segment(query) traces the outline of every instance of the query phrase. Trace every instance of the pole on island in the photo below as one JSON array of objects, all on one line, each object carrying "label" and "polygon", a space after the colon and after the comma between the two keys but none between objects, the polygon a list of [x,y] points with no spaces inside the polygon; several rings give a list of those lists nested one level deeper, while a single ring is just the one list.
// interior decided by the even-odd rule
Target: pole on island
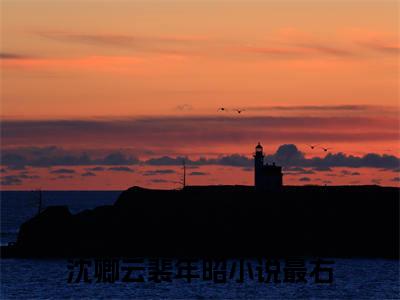
[{"label": "pole on island", "polygon": [[184,159],[183,162],[183,190],[186,186],[186,163]]},{"label": "pole on island", "polygon": [[38,199],[38,214],[37,212],[38,216],[41,212],[42,210],[42,190],[40,189],[37,190],[39,198]]}]

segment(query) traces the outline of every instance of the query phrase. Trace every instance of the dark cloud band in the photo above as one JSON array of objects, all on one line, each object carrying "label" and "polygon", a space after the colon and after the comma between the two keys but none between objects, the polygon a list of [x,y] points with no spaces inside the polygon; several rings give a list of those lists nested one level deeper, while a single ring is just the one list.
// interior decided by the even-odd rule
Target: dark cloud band
[{"label": "dark cloud band", "polygon": [[[106,170],[133,172],[134,170],[128,167],[130,165],[142,164],[154,166],[181,166],[184,160],[188,166],[217,165],[231,166],[244,168],[253,166],[253,158],[237,154],[227,155],[216,158],[200,158],[194,160],[184,156],[172,157],[168,156],[156,157],[145,160],[130,156],[120,152],[115,152],[108,154],[101,158],[95,158],[87,154],[78,155],[74,154],[65,154],[65,150],[60,149],[57,151],[53,150],[49,152],[49,148],[35,148],[28,151],[24,148],[3,151],[0,156],[2,165],[13,169],[23,168],[27,166],[36,167],[99,165],[97,167],[87,168],[86,171],[103,171],[106,169],[100,165],[106,165],[111,166]],[[400,166],[400,160],[397,156],[383,154],[369,153],[363,156],[358,156],[348,155],[344,153],[330,153],[323,157],[306,158],[302,152],[293,144],[286,144],[280,146],[274,154],[266,156],[266,161],[271,162],[275,162],[282,166],[290,168],[297,167],[311,167],[318,171],[325,170],[329,171],[333,167],[366,167],[388,169],[398,169]],[[144,174],[150,176],[164,174],[172,174],[175,170],[165,169],[151,170]],[[50,172],[54,173],[74,173],[73,170],[61,168]]]},{"label": "dark cloud band", "polygon": [[[267,140],[271,142],[278,143],[283,140],[299,142],[313,142],[317,141],[344,142],[397,141],[399,136],[398,122],[397,118],[385,116],[373,117],[316,117],[302,116],[286,117],[260,116],[249,117],[207,116],[193,116],[189,117],[157,117],[116,119],[78,120],[2,121],[1,134],[3,147],[32,144],[34,140],[35,145],[72,144],[77,146],[91,144],[96,146],[105,142],[116,147],[122,147],[135,142],[156,147],[181,147],[189,144],[194,146],[206,144],[210,146],[223,144],[252,143],[256,140]],[[357,107],[341,107],[341,109],[353,110]]]}]

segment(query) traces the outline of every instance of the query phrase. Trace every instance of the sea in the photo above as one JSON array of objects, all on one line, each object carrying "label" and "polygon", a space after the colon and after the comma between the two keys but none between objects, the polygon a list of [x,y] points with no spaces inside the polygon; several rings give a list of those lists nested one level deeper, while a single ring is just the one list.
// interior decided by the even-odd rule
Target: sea
[{"label": "sea", "polygon": [[[117,280],[105,280],[98,276],[100,268],[93,270],[97,259],[97,266],[110,258],[92,258],[87,266],[89,282],[85,282],[85,275],[78,281],[76,276],[81,265],[74,265],[78,260],[72,262],[65,259],[1,259],[0,263],[1,299],[70,299],[75,298],[98,299],[108,298],[119,299],[400,299],[400,269],[398,260],[354,258],[329,258],[332,278],[332,283],[318,282],[310,274],[312,269],[310,263],[317,258],[304,258],[307,273],[306,282],[285,282],[282,275],[281,283],[258,281],[255,272],[251,275],[248,268],[258,265],[256,261],[249,260],[243,263],[246,268],[240,281],[235,277],[226,277],[224,281],[204,280],[204,266],[200,257],[197,269],[191,272],[199,275],[189,280],[184,277],[173,276],[171,281],[154,282],[144,275],[142,282],[127,282],[122,279],[122,272]],[[1,244],[5,245],[16,240],[20,225],[34,216],[38,211],[38,192],[18,191],[1,191]],[[42,206],[65,205],[74,213],[104,205],[113,204],[122,191],[42,191]],[[227,263],[228,269],[234,265],[238,267],[241,262],[230,259]],[[173,260],[172,265],[179,263]],[[75,275],[71,281],[71,274]],[[146,257],[143,262],[149,261]],[[119,262],[121,267],[124,262]]]}]

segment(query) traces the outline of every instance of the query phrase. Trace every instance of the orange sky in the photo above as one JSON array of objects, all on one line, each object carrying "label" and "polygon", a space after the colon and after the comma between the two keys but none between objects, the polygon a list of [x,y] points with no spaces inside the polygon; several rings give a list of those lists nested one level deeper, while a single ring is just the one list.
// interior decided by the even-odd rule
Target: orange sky
[{"label": "orange sky", "polygon": [[[309,151],[307,143],[319,143],[332,147],[332,151],[355,155],[374,153],[398,156],[399,150],[399,1],[156,1],[50,1],[6,0],[1,2],[1,114],[3,121],[2,150],[28,146],[41,147],[56,146],[70,151],[121,150],[142,157],[169,155],[207,156],[237,153],[249,155],[259,140],[268,145],[266,151],[272,154],[280,145],[293,143],[308,156],[322,156],[327,153]],[[70,183],[59,180],[56,187],[69,189]],[[216,109],[222,105],[231,111],[222,115]],[[50,181],[42,176],[37,184],[48,185]],[[76,179],[74,187],[85,188],[85,183]],[[241,116],[234,112],[235,107],[246,109]],[[209,119],[220,117],[230,119],[225,123]],[[214,171],[215,178],[223,181],[224,176]],[[130,126],[120,125],[128,119],[134,123]],[[327,122],[332,117],[338,117],[336,124]],[[100,187],[103,183],[100,179],[92,178]],[[268,118],[268,123],[260,122],[258,118]],[[301,122],[308,118],[316,122]],[[66,125],[59,120],[71,122]]]},{"label": "orange sky", "polygon": [[172,114],[176,106],[189,103],[201,112],[213,111],[219,104],[241,106],[316,104],[320,105],[339,104],[371,104],[398,105],[398,1],[149,1],[2,1],[2,52],[20,56],[19,58],[2,60],[3,116],[33,117],[158,114]]}]

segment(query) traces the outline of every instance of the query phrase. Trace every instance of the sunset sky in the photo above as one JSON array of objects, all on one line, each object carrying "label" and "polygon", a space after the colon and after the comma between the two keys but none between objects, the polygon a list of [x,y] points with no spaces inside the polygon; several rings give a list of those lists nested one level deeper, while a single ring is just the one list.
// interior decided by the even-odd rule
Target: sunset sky
[{"label": "sunset sky", "polygon": [[[158,188],[179,188],[182,159],[186,156],[189,184],[253,184],[252,153],[257,142],[262,142],[269,161],[275,161],[285,167],[284,183],[297,185],[310,184],[379,184],[389,186],[399,186],[399,108],[400,50],[398,1],[306,1],[300,0],[268,1],[168,1],[164,0],[136,1],[102,1],[86,0],[64,1],[2,0],[1,5],[1,165],[2,189],[27,190],[36,188],[66,190],[123,189],[135,185]],[[234,109],[245,109],[239,115]],[[228,111],[217,111],[224,106]],[[310,144],[319,146],[311,150]]]}]

